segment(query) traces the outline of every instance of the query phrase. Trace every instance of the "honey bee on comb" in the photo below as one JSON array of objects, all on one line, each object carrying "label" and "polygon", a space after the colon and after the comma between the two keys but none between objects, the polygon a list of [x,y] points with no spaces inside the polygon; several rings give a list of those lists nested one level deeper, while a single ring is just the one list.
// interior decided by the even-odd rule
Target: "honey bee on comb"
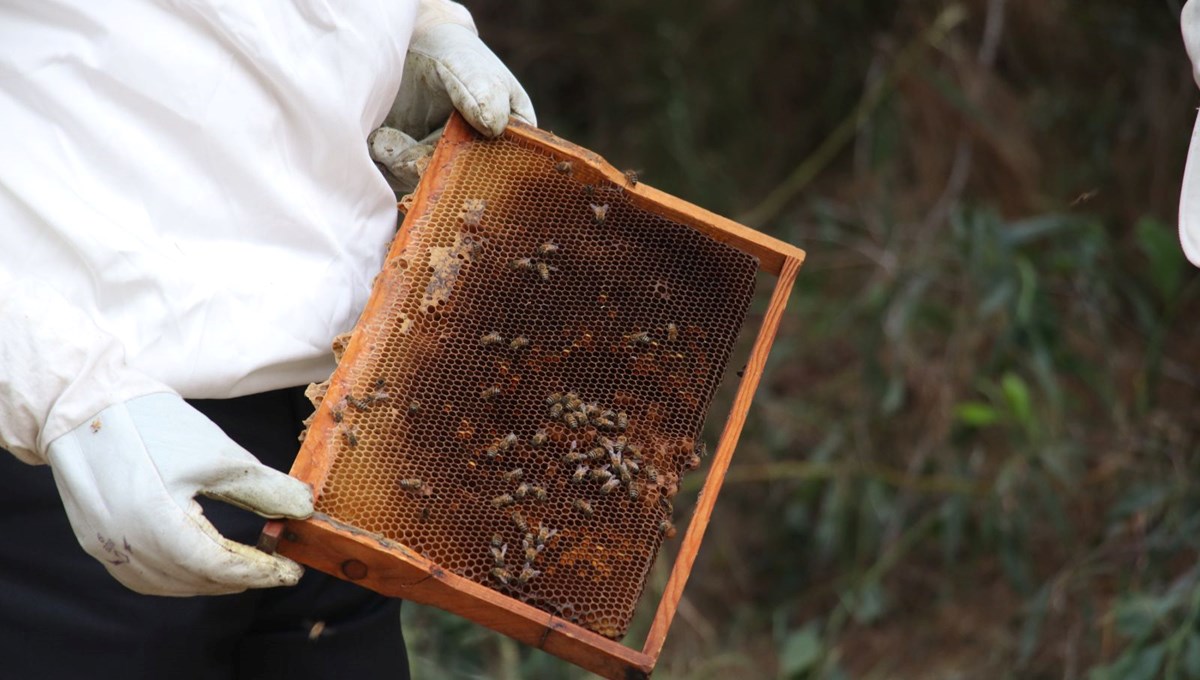
[{"label": "honey bee on comb", "polygon": [[609,209],[609,204],[592,204],[590,205],[592,212],[592,217],[595,224],[600,225],[604,223]]},{"label": "honey bee on comb", "polygon": [[573,170],[573,163],[569,161],[561,161],[555,164],[555,170],[560,174],[567,175],[571,175]]}]

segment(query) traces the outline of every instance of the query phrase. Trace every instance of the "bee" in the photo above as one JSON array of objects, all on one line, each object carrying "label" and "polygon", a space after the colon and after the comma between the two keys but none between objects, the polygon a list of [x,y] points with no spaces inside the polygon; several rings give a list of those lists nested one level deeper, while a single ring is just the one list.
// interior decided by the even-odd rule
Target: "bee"
[{"label": "bee", "polygon": [[500,533],[494,533],[491,542],[491,547],[499,548],[505,545],[503,538]]},{"label": "bee", "polygon": [[491,570],[490,575],[495,580],[506,586],[510,584],[512,577],[511,573],[506,569],[502,567],[496,567]]},{"label": "bee", "polygon": [[611,478],[601,486],[600,491],[601,493],[606,495],[610,493],[621,484],[621,480],[616,478]]},{"label": "bee", "polygon": [[591,470],[591,476],[594,480],[607,483],[609,481],[613,479],[613,473],[606,469],[602,468],[599,468]]},{"label": "bee", "polygon": [[708,455],[706,442],[701,441],[696,445],[695,449],[695,453],[702,459]]},{"label": "bee", "polygon": [[494,497],[491,502],[494,507],[499,508],[505,507],[514,503],[516,501],[511,494],[502,494],[501,495]]},{"label": "bee", "polygon": [[520,531],[528,533],[529,529],[527,521],[524,516],[520,511],[513,511],[511,518],[514,524]]},{"label": "bee", "polygon": [[351,448],[357,447],[359,443],[358,431],[355,426],[342,423],[339,428],[344,439],[347,445]]},{"label": "bee", "polygon": [[534,263],[532,258],[525,257],[527,258],[521,258],[513,259],[510,263],[510,268],[517,271],[530,271],[534,269]]},{"label": "bee", "polygon": [[630,187],[636,186],[639,180],[638,173],[633,170],[627,170],[623,173],[626,180]]},{"label": "bee", "polygon": [[627,429],[629,422],[629,417],[624,411],[616,413],[615,425],[618,430],[623,430]]},{"label": "bee", "polygon": [[572,410],[579,410],[583,403],[582,399],[577,395],[570,393],[565,398],[564,404],[567,409]]},{"label": "bee", "polygon": [[646,477],[650,483],[657,483],[658,479],[658,471],[654,465],[647,465],[646,472]]},{"label": "bee", "polygon": [[604,223],[609,208],[608,204],[591,204],[592,216],[595,223],[599,225]]},{"label": "bee", "polygon": [[627,484],[632,481],[632,474],[630,470],[626,464],[622,464],[617,467],[620,479],[622,482]]},{"label": "bee", "polygon": [[483,213],[486,207],[486,201],[482,199],[469,199],[464,201],[462,218],[464,223],[469,226],[478,226],[481,221]]},{"label": "bee", "polygon": [[547,500],[548,496],[547,490],[543,487],[534,485],[530,487],[530,491],[533,495],[534,500],[538,502],[543,502]]},{"label": "bee", "polygon": [[595,185],[587,184],[584,187],[584,191],[587,196],[590,197],[594,196],[596,189]]},{"label": "bee", "polygon": [[544,262],[538,262],[536,265],[536,269],[539,276],[543,281],[549,281],[551,272],[557,270],[556,268],[551,266]]},{"label": "bee", "polygon": [[666,327],[667,337],[668,341],[675,342],[678,338],[678,326],[674,323],[668,323]]},{"label": "bee", "polygon": [[525,548],[525,558],[527,563],[531,563],[535,561],[539,555],[539,548],[533,546],[529,546]]},{"label": "bee", "polygon": [[567,463],[582,463],[588,459],[588,455],[581,452],[572,451],[564,455],[563,460]]},{"label": "bee", "polygon": [[658,529],[661,535],[668,539],[673,538],[676,534],[676,528],[670,520],[665,519],[660,522]]},{"label": "bee", "polygon": [[640,493],[636,484],[630,484],[628,490],[628,494],[630,499],[634,501],[638,500],[640,496]]},{"label": "bee", "polygon": [[698,467],[701,463],[701,459],[699,455],[693,452],[688,458],[685,463],[685,467],[688,469],[694,469]]},{"label": "bee", "polygon": [[400,479],[399,485],[406,490],[416,490],[422,488],[423,481],[418,478]]},{"label": "bee", "polygon": [[523,475],[523,468],[516,468],[512,470],[504,473],[504,479],[511,482],[519,481]]},{"label": "bee", "polygon": [[514,498],[519,500],[523,499],[528,493],[530,488],[527,483],[521,482],[512,495]]},{"label": "bee", "polygon": [[563,401],[563,394],[560,392],[556,392],[549,395],[546,400],[546,405],[552,405],[559,402]]},{"label": "bee", "polygon": [[597,444],[607,450],[616,450],[616,445],[614,441],[605,436],[601,435],[596,440]]},{"label": "bee", "polygon": [[566,425],[573,430],[577,430],[581,424],[579,416],[575,412],[566,413],[563,418]]},{"label": "bee", "polygon": [[628,334],[624,336],[624,339],[632,343],[644,346],[651,344],[651,338],[647,332],[642,331]]},{"label": "bee", "polygon": [[335,423],[341,423],[344,418],[344,407],[335,406],[331,411],[331,417]]},{"label": "bee", "polygon": [[537,250],[540,255],[545,256],[557,254],[560,250],[560,247],[556,244],[552,242],[547,242],[540,245]]},{"label": "bee", "polygon": [[481,391],[480,396],[481,400],[486,401],[490,401],[501,394],[501,389],[495,386],[491,386]]},{"label": "bee", "polygon": [[578,393],[573,392],[567,392],[563,398],[568,401],[573,401],[579,399]]},{"label": "bee", "polygon": [[626,466],[633,475],[636,475],[640,473],[640,467],[636,460],[628,459],[624,461]]},{"label": "bee", "polygon": [[619,467],[623,465],[622,455],[613,451],[608,454],[610,463],[614,467]]},{"label": "bee", "polygon": [[507,544],[500,547],[492,546],[490,549],[494,563],[496,567],[504,567],[507,548]]},{"label": "bee", "polygon": [[408,406],[407,411],[409,415],[414,415],[418,414],[421,410],[421,402],[417,400],[412,400]]},{"label": "bee", "polygon": [[561,174],[566,175],[572,174],[573,170],[573,163],[569,161],[559,161],[555,166],[555,170]]},{"label": "bee", "polygon": [[501,343],[503,339],[500,333],[496,331],[492,331],[480,337],[479,344],[482,346],[488,346]]},{"label": "bee", "polygon": [[544,545],[559,532],[557,529],[549,529],[543,525],[539,527],[536,539],[537,545]]},{"label": "bee", "polygon": [[510,343],[510,348],[514,350],[518,350],[526,348],[531,342],[524,336],[516,336]]},{"label": "bee", "polygon": [[572,481],[578,483],[583,482],[587,476],[589,472],[589,467],[580,464],[577,468],[572,477]]},{"label": "bee", "polygon": [[516,579],[517,585],[526,585],[531,580],[537,577],[541,572],[533,568],[531,564],[526,564]]},{"label": "bee", "polygon": [[534,534],[530,532],[526,532],[521,540],[523,550],[527,550],[534,546]]},{"label": "bee", "polygon": [[577,499],[573,504],[573,508],[582,514],[587,517],[592,517],[594,512],[590,503],[583,499]]},{"label": "bee", "polygon": [[500,442],[500,451],[506,451],[518,442],[518,437],[513,433],[508,433]]},{"label": "bee", "polygon": [[390,398],[390,394],[386,391],[383,379],[377,379],[374,385],[374,390],[368,398],[371,402],[377,402],[386,401]]},{"label": "bee", "polygon": [[359,411],[367,411],[371,404],[370,399],[366,398],[362,399],[358,399],[349,393],[346,397],[347,402]]},{"label": "bee", "polygon": [[610,419],[603,417],[597,417],[592,421],[595,426],[600,429],[609,430],[615,429],[615,423]]},{"label": "bee", "polygon": [[588,459],[599,461],[603,459],[607,454],[607,449],[598,446],[593,448],[586,454]]},{"label": "bee", "polygon": [[555,403],[550,406],[548,412],[549,418],[556,419],[562,415],[564,408],[562,403]]},{"label": "bee", "polygon": [[489,458],[495,458],[499,456],[500,450],[497,443],[494,443],[488,447],[485,452]]}]

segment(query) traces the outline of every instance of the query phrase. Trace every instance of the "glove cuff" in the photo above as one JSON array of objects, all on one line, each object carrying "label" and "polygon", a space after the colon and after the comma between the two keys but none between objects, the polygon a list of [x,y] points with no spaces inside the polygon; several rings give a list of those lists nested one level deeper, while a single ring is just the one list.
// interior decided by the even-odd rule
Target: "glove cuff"
[{"label": "glove cuff", "polygon": [[461,26],[478,36],[478,30],[468,9],[461,4],[447,0],[420,0],[417,11],[412,38],[412,42],[418,42],[428,29],[438,25],[449,24]]}]

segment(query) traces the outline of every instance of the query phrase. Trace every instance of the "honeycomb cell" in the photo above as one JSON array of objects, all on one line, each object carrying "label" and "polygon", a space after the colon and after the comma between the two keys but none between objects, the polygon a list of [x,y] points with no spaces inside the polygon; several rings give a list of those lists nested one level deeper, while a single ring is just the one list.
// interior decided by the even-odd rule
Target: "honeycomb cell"
[{"label": "honeycomb cell", "polygon": [[374,338],[343,371],[350,379],[349,393],[329,409],[336,452],[316,508],[343,523],[404,543],[443,568],[616,640],[624,635],[661,542],[674,535],[671,502],[683,474],[695,466],[701,427],[751,300],[758,262],[748,254],[630,203],[626,187],[513,139],[465,142],[447,167],[443,190],[431,196],[422,215],[410,216],[411,230],[405,250],[387,263],[375,310],[361,320]]}]

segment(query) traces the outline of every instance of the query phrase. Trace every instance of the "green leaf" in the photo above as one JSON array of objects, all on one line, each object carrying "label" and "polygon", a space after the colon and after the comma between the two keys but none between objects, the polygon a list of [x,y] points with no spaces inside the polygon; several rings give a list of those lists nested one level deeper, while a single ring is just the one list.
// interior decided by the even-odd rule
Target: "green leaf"
[{"label": "green leaf", "polygon": [[1182,656],[1182,666],[1185,676],[1194,680],[1200,680],[1200,635],[1194,631],[1187,639]]},{"label": "green leaf", "polygon": [[1135,641],[1139,641],[1147,638],[1153,633],[1158,622],[1166,612],[1169,607],[1169,603],[1165,603],[1158,598],[1141,595],[1135,595],[1121,601],[1115,606],[1114,611],[1115,624],[1118,631],[1125,636]]},{"label": "green leaf", "polygon": [[999,413],[988,404],[980,402],[962,402],[955,407],[955,417],[961,423],[969,427],[985,427],[996,423],[1000,418]]},{"label": "green leaf", "polygon": [[1017,321],[1023,325],[1029,325],[1034,317],[1034,304],[1038,283],[1036,270],[1031,262],[1027,258],[1021,257],[1016,260],[1020,283],[1016,312]]},{"label": "green leaf", "polygon": [[872,579],[858,589],[851,598],[852,608],[851,614],[856,623],[865,625],[875,622],[886,612],[886,594],[878,579]]},{"label": "green leaf", "polygon": [[1124,676],[1124,680],[1152,680],[1157,676],[1165,657],[1166,648],[1164,643],[1159,643],[1138,651],[1132,656]]},{"label": "green leaf", "polygon": [[1021,424],[1026,431],[1033,430],[1033,419],[1030,393],[1024,380],[1014,373],[1009,372],[1004,374],[1001,380],[1001,386],[1009,408],[1017,422]]},{"label": "green leaf", "polygon": [[822,645],[816,624],[810,623],[803,628],[792,632],[786,637],[783,643],[780,658],[780,667],[783,677],[791,679],[799,676],[814,667],[821,657]]},{"label": "green leaf", "polygon": [[1136,237],[1139,246],[1149,261],[1148,277],[1161,297],[1168,300],[1179,287],[1186,264],[1174,230],[1155,219],[1148,217],[1143,217],[1136,226]]}]

